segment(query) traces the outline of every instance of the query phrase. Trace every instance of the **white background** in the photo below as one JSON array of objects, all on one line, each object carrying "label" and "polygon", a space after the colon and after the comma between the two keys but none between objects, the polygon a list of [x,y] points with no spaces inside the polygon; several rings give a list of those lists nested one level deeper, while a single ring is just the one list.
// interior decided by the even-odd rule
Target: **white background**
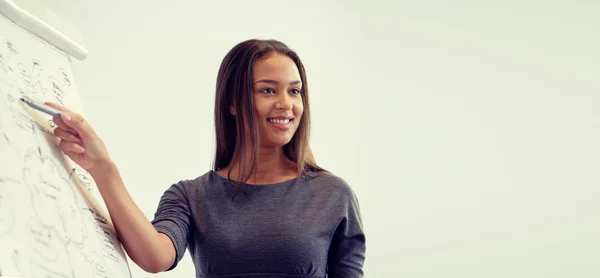
[{"label": "white background", "polygon": [[[313,115],[312,147],[320,164],[348,181],[359,198],[367,239],[366,277],[600,277],[600,242],[600,80],[600,1],[222,1],[44,0],[45,4],[79,28],[91,52],[86,60],[72,64],[87,118],[105,141],[124,178],[128,190],[150,220],[162,194],[174,181],[199,176],[210,169],[214,147],[213,108],[216,73],[225,53],[238,42],[251,38],[273,38],[281,40],[297,51],[307,68]],[[177,269],[159,277],[194,277],[193,265],[187,253]],[[132,264],[133,278],[151,277]]]}]

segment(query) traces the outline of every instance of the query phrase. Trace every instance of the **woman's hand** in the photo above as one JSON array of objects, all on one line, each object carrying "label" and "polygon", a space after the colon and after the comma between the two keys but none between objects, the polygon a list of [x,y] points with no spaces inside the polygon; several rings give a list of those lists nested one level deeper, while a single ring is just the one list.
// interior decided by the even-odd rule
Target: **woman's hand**
[{"label": "woman's hand", "polygon": [[176,261],[176,251],[172,241],[167,235],[159,233],[134,202],[128,192],[116,167],[110,158],[103,142],[81,115],[53,103],[44,103],[60,111],[60,118],[52,118],[57,127],[53,132],[60,140],[59,148],[76,163],[92,175],[112,219],[118,236],[128,256],[139,266],[146,271],[154,273],[166,270]]},{"label": "woman's hand", "polygon": [[61,119],[55,117],[51,120],[58,126],[54,129],[54,134],[61,139],[59,146],[63,152],[82,168],[89,172],[99,169],[112,163],[103,141],[98,137],[93,129],[85,120],[82,116],[76,113],[54,103],[48,102],[44,103],[60,111]]}]

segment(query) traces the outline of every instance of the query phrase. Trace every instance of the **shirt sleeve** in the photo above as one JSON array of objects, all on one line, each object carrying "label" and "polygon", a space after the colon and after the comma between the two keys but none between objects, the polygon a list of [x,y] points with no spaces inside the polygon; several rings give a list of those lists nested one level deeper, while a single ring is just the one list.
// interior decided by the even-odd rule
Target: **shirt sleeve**
[{"label": "shirt sleeve", "polygon": [[171,240],[174,246],[176,253],[176,258],[172,266],[166,271],[173,270],[184,255],[188,240],[190,220],[190,208],[187,199],[187,195],[182,182],[180,182],[173,185],[167,190],[166,190],[161,198],[156,212],[155,213],[153,221],[151,222],[158,232],[167,235]]},{"label": "shirt sleeve", "polygon": [[363,229],[362,220],[358,200],[354,194],[350,189],[348,198],[345,202],[345,215],[339,223],[335,232],[332,238],[331,245],[329,250],[327,271],[330,278],[354,278],[363,277],[364,274],[362,270],[365,258],[366,244],[365,236]]}]

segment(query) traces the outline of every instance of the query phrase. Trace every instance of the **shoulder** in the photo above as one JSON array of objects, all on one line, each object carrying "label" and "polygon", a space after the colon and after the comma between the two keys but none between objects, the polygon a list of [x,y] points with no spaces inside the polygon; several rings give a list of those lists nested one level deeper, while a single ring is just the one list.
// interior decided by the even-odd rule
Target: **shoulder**
[{"label": "shoulder", "polygon": [[215,179],[218,177],[212,170],[210,170],[199,176],[192,179],[186,179],[179,182],[187,189],[192,189],[205,188],[207,185],[216,183],[219,182]]},{"label": "shoulder", "polygon": [[165,191],[165,195],[175,195],[186,198],[195,197],[199,195],[204,195],[206,190],[209,184],[214,184],[216,181],[210,170],[204,174],[194,178],[184,179],[177,181],[179,182],[174,183]]},{"label": "shoulder", "polygon": [[341,177],[330,172],[325,171],[321,171],[317,172],[313,171],[308,173],[306,177],[304,178],[304,182],[312,184],[324,193],[328,194],[330,196],[342,197],[345,199],[355,200],[356,196],[354,191],[351,186],[346,180]]},{"label": "shoulder", "polygon": [[359,223],[361,221],[360,208],[360,203],[352,187],[345,179],[330,172],[323,171],[321,172],[311,172],[305,180],[309,183],[313,183],[313,187],[316,189],[312,196],[317,203],[324,204],[328,204],[320,207],[329,207],[332,212],[336,213],[341,217],[351,217],[354,219],[358,219]]}]

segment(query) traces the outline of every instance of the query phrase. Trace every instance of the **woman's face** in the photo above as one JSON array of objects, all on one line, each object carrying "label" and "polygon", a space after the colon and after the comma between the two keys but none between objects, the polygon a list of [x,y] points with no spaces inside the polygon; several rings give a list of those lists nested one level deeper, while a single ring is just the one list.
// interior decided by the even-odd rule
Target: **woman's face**
[{"label": "woman's face", "polygon": [[285,55],[277,53],[273,53],[256,62],[253,71],[253,95],[258,127],[262,146],[282,146],[290,142],[297,129],[303,114],[302,89],[300,74],[296,65],[292,59]]}]

